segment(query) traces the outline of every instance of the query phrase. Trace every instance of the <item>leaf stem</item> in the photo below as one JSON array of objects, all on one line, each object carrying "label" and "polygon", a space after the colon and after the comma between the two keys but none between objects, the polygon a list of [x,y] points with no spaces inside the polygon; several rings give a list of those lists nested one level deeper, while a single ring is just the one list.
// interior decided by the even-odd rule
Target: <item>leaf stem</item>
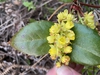
[{"label": "leaf stem", "polygon": [[84,23],[81,17],[80,16],[79,11],[77,14],[80,22],[83,24],[84,24]]}]

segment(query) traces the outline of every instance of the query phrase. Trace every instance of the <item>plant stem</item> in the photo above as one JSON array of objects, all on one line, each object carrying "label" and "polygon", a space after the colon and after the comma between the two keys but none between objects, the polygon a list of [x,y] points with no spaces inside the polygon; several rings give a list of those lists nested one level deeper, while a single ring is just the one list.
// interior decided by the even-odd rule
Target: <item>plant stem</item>
[{"label": "plant stem", "polygon": [[79,12],[77,12],[78,17],[80,22],[83,24],[84,24],[84,23],[81,17],[80,16]]},{"label": "plant stem", "polygon": [[65,3],[62,5],[56,10],[54,12],[48,19],[48,21],[58,12],[61,8],[67,5],[71,5],[73,3]]},{"label": "plant stem", "polygon": [[80,4],[81,5],[82,5],[94,8],[100,8],[100,6],[98,5],[93,5],[80,2],[77,0],[73,0],[74,4],[75,3],[79,2]]},{"label": "plant stem", "polygon": [[94,8],[100,8],[100,6],[96,5],[93,5],[80,2],[80,5],[82,5]]}]

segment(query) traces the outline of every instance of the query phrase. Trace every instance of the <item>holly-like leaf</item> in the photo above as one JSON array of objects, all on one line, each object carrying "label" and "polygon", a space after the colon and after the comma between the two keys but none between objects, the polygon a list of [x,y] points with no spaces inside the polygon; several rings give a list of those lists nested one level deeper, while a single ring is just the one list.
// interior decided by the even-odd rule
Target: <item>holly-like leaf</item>
[{"label": "holly-like leaf", "polygon": [[93,66],[94,65],[100,64],[100,37],[96,31],[89,28],[84,25],[79,24],[75,24],[75,28],[74,26],[73,30],[75,33],[76,38],[75,41],[72,42],[73,51],[72,51],[71,55],[71,59],[75,62],[80,63],[78,64],[91,65]]},{"label": "holly-like leaf", "polygon": [[31,23],[28,25],[24,27],[12,38],[11,42],[11,46],[18,50],[20,50],[20,51],[30,55],[34,55],[37,56],[42,55],[47,53],[49,49],[49,45],[46,39],[46,38],[49,34],[49,29],[53,23],[52,22],[44,21],[38,21]]}]

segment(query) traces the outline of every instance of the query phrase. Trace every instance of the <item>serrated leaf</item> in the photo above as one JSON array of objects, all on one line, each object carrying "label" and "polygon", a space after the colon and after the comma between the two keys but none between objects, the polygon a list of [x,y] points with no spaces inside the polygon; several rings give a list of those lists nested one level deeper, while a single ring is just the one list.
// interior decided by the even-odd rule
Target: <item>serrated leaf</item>
[{"label": "serrated leaf", "polygon": [[100,37],[96,31],[89,28],[84,25],[79,24],[75,24],[75,27],[73,29],[75,33],[76,37],[75,41],[72,42],[73,51],[72,51],[71,55],[71,59],[75,62],[80,63],[78,64],[91,65],[93,66],[94,65],[100,64]]},{"label": "serrated leaf", "polygon": [[60,1],[68,3],[66,2],[73,2],[73,0],[60,0]]},{"label": "serrated leaf", "polygon": [[11,46],[18,50],[20,50],[20,51],[30,55],[34,55],[37,56],[42,55],[47,53],[49,49],[49,45],[46,39],[46,38],[49,34],[49,29],[53,23],[48,21],[38,21],[31,23],[23,28],[12,38],[11,42]]}]

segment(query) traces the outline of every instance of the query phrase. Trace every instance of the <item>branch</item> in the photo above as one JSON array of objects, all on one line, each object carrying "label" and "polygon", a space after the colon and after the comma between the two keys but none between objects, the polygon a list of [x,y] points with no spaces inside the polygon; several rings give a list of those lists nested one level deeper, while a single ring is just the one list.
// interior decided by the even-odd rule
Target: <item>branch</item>
[{"label": "branch", "polygon": [[48,19],[48,21],[58,12],[61,8],[67,5],[71,5],[73,3],[65,3],[62,5],[54,11],[54,12]]},{"label": "branch", "polygon": [[94,8],[100,8],[100,6],[96,5],[93,5],[80,2],[80,4],[86,6]]}]

